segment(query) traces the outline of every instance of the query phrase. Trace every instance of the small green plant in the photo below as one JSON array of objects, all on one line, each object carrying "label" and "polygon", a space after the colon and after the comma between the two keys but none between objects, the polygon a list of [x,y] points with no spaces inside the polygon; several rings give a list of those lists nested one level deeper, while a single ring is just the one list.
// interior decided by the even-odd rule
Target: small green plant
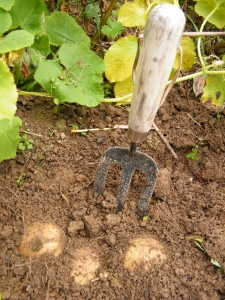
[{"label": "small green plant", "polygon": [[23,153],[27,150],[29,150],[33,149],[33,145],[34,141],[33,139],[29,139],[27,135],[28,134],[24,134],[20,139],[20,141],[18,145],[18,149],[22,151]]},{"label": "small green plant", "polygon": [[54,129],[50,132],[49,133],[50,138],[51,137],[58,131]]},{"label": "small green plant", "polygon": [[74,130],[78,130],[79,127],[77,125],[73,124],[72,125],[72,129]]},{"label": "small green plant", "polygon": [[87,132],[86,131],[82,131],[82,128],[80,131],[79,128],[77,125],[73,124],[72,125],[72,129],[75,130],[79,130],[80,134],[84,136],[88,135],[87,134]]},{"label": "small green plant", "polygon": [[204,252],[209,258],[211,263],[212,264],[217,267],[219,268],[220,272],[224,272],[224,271],[220,263],[215,260],[211,257],[209,255],[205,246],[204,247],[204,243],[203,238],[196,236],[194,236],[190,238],[191,240],[192,245]]},{"label": "small green plant", "polygon": [[116,37],[116,36],[121,34],[124,29],[124,26],[119,22],[110,18],[109,18],[106,23],[107,24],[103,26],[102,29],[103,34],[104,34],[110,37]]},{"label": "small green plant", "polygon": [[14,179],[16,180],[15,181],[18,187],[20,187],[25,180],[26,176],[27,175],[23,172],[21,172],[19,177]]},{"label": "small green plant", "polygon": [[221,118],[221,114],[218,113],[216,116],[216,117],[219,121]]},{"label": "small green plant", "polygon": [[148,216],[144,216],[143,219],[143,221],[147,221],[149,217]]},{"label": "small green plant", "polygon": [[198,145],[196,145],[195,148],[192,148],[192,151],[186,155],[186,158],[190,158],[195,161],[197,161],[199,159],[199,155],[203,152],[198,148]]}]

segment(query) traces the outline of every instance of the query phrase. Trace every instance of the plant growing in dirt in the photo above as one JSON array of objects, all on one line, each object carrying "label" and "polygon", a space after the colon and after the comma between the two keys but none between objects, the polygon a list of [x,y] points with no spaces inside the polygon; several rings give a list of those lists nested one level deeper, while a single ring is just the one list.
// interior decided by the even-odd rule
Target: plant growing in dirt
[{"label": "plant growing in dirt", "polygon": [[[75,103],[88,106],[96,106],[103,98],[104,92],[100,84],[102,81],[102,74],[105,68],[103,61],[90,49],[90,39],[83,30],[72,17],[63,12],[54,12],[50,16],[44,0],[35,0],[28,2],[25,0],[11,0],[6,2],[0,1],[0,34],[1,38],[0,43],[0,87],[1,99],[0,122],[0,161],[14,157],[19,139],[19,129],[22,123],[18,117],[14,117],[16,110],[16,104],[18,95],[28,94],[52,96],[56,105],[64,102]],[[43,87],[46,93],[29,92],[38,83]],[[24,90],[17,92],[17,87]]]},{"label": "plant growing in dirt", "polygon": [[192,245],[204,252],[209,257],[211,264],[212,264],[217,267],[219,268],[220,272],[224,272],[224,271],[220,263],[214,259],[209,255],[207,250],[204,244],[204,242],[203,238],[196,236],[190,238],[191,240]]},{"label": "plant growing in dirt", "polygon": [[[218,57],[214,55],[206,56],[204,53],[204,45],[202,36],[211,34],[204,32],[204,28],[207,22],[212,24],[219,29],[223,28],[225,24],[224,13],[225,15],[225,0],[206,1],[204,0],[197,0],[194,10],[198,15],[203,17],[203,22],[200,28],[194,27],[199,32],[187,34],[197,37],[197,49],[198,59],[195,58],[195,42],[188,36],[183,36],[181,43],[183,50],[183,58],[180,70],[189,70],[196,64],[200,65],[199,71],[189,75],[178,78],[175,82],[179,82],[196,78],[195,85],[201,86],[199,94],[202,93],[201,100],[213,109],[222,109],[225,101],[225,91],[224,87],[225,71],[224,63],[225,61],[225,55]],[[138,38],[134,35],[130,35],[119,39],[109,48],[105,55],[104,60],[106,65],[106,69],[105,73],[107,78],[110,82],[115,82],[114,91],[116,99],[107,100],[122,103],[129,103],[132,95],[133,89],[132,71],[137,51],[140,45],[139,41],[142,34]],[[155,6],[163,2],[158,0],[149,1],[139,0],[135,0],[137,1],[124,3],[119,10],[118,15],[118,21],[123,25],[127,27],[138,27],[140,33],[144,27],[149,13]],[[179,53],[174,64],[174,73],[179,67]],[[167,2],[180,6],[177,0],[162,1]],[[225,35],[222,33],[218,32],[213,35]]]},{"label": "plant growing in dirt", "polygon": [[29,139],[27,135],[28,134],[24,134],[20,139],[20,141],[18,145],[18,149],[22,151],[23,154],[26,150],[30,150],[33,149],[33,145],[34,141],[33,139]]},{"label": "plant growing in dirt", "polygon": [[197,161],[199,158],[199,156],[202,152],[199,148],[197,144],[193,149],[192,147],[192,151],[186,155],[186,158],[190,158],[195,161]]}]

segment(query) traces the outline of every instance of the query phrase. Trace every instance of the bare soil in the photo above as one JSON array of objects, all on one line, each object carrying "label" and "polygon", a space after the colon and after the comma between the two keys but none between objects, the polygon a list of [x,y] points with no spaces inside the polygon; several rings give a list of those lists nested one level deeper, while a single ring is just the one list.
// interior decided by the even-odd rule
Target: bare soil
[{"label": "bare soil", "polygon": [[[158,165],[157,183],[146,213],[147,221],[139,220],[135,213],[141,190],[145,183],[145,175],[138,171],[134,173],[123,211],[117,212],[116,191],[120,183],[121,166],[115,164],[110,168],[103,196],[99,196],[94,192],[93,185],[99,160],[104,151],[113,146],[130,147],[126,129],[112,129],[108,131],[89,132],[86,136],[79,134],[71,134],[72,124],[77,125],[81,128],[112,127],[119,124],[127,124],[128,108],[102,104],[95,108],[87,108],[74,105],[68,106],[61,106],[58,112],[54,114],[52,101],[44,98],[20,98],[17,114],[23,119],[21,133],[29,130],[28,136],[34,140],[34,149],[20,154],[16,158],[0,164],[0,291],[3,299],[33,299],[37,300],[74,299],[139,299],[161,299],[201,299],[220,300],[225,299],[224,273],[216,266],[211,263],[211,258],[216,261],[225,269],[225,145],[225,119],[223,113],[219,120],[215,113],[207,110],[192,94],[190,84],[177,86],[171,93],[156,117],[156,124],[178,155],[178,160],[174,158],[155,131],[151,130],[146,141],[139,146],[139,150],[151,156]],[[23,236],[33,223],[54,223],[63,231],[62,250],[59,255],[45,254],[39,256],[23,255],[20,246]],[[202,151],[197,162],[185,157],[197,144]],[[202,238],[207,253],[193,245],[192,238],[197,236]],[[30,250],[38,250],[41,246],[39,239]],[[21,175],[21,187],[17,186],[16,181]]]}]

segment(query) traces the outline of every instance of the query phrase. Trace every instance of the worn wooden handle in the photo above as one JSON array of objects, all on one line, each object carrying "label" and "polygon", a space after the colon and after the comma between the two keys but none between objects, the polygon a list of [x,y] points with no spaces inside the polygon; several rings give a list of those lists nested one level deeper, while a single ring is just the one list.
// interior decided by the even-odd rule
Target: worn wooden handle
[{"label": "worn wooden handle", "polygon": [[175,60],[179,44],[185,25],[185,17],[183,12],[178,7],[171,4],[163,4],[155,7],[150,14],[144,32],[144,38],[137,69],[134,92],[132,98],[128,124],[129,125],[128,138],[135,143],[141,143],[146,137],[152,126],[156,113],[159,108],[162,97]]}]

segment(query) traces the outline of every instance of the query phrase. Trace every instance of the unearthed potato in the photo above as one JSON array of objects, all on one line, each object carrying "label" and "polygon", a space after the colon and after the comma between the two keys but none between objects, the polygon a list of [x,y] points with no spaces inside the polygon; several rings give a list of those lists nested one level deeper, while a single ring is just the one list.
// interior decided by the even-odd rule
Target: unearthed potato
[{"label": "unearthed potato", "polygon": [[57,225],[50,223],[44,223],[36,222],[27,228],[26,232],[24,234],[21,242],[19,248],[20,252],[25,256],[38,256],[49,253],[57,257],[61,252],[63,248],[65,239],[64,233],[62,231]]},{"label": "unearthed potato", "polygon": [[163,246],[156,240],[152,238],[148,237],[144,238],[137,238],[133,239],[130,243],[131,245],[126,253],[124,262],[124,266],[131,271],[134,271],[140,265],[142,269],[146,271],[150,269],[153,262],[154,260],[154,264],[158,264],[160,265],[166,260],[166,256],[163,252]]},{"label": "unearthed potato", "polygon": [[97,270],[100,266],[98,255],[91,249],[86,247],[84,248],[75,249],[73,253],[71,253],[72,257],[73,257],[72,262],[72,267],[73,269],[71,273],[71,276],[73,276],[75,280],[75,282],[82,285],[89,284],[91,280],[95,279]]}]

